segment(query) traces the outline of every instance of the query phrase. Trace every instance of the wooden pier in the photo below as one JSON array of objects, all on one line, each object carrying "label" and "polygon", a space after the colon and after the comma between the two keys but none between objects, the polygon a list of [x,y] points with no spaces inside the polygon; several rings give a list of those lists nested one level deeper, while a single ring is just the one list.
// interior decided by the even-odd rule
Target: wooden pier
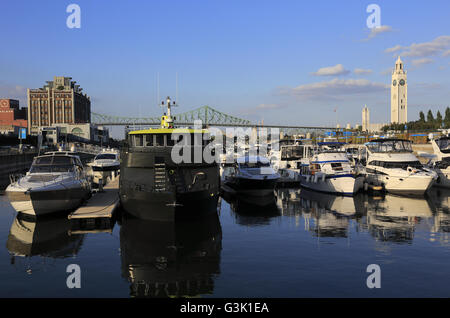
[{"label": "wooden pier", "polygon": [[119,204],[119,176],[107,183],[103,190],[95,193],[92,196],[86,203],[73,212],[68,215],[68,219],[78,222],[77,230],[107,230],[109,226],[113,225],[112,219],[115,211]]}]

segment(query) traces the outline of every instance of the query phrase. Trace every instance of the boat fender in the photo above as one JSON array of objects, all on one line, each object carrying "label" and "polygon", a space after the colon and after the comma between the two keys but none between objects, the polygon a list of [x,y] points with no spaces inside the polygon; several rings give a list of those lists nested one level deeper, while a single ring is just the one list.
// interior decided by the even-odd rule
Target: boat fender
[{"label": "boat fender", "polygon": [[314,175],[314,179],[313,182],[316,183],[317,183],[318,179],[318,176],[316,175]]},{"label": "boat fender", "polygon": [[309,182],[310,181],[310,177],[308,174],[306,177],[306,182]]},{"label": "boat fender", "polygon": [[326,177],[325,175],[322,175],[322,182],[324,182]]}]

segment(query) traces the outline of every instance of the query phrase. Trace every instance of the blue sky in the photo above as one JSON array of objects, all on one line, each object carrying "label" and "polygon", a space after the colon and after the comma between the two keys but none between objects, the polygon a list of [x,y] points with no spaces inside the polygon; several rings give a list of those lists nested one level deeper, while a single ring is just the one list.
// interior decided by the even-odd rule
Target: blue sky
[{"label": "blue sky", "polygon": [[[55,75],[72,76],[92,99],[92,111],[123,116],[157,116],[162,112],[157,106],[156,77],[160,73],[160,96],[175,95],[175,73],[178,77],[180,113],[206,104],[228,114],[266,123],[301,125],[335,125],[337,119],[340,125],[361,123],[361,109],[367,104],[371,111],[371,122],[389,122],[390,70],[394,65],[397,55],[401,54],[408,73],[408,119],[417,119],[419,110],[443,110],[450,105],[450,18],[450,1],[325,1],[199,1],[195,0],[173,1],[76,1],[26,1],[16,0],[0,2],[0,31],[2,47],[0,55],[0,97],[18,98],[26,106],[25,89],[40,87]],[[370,3],[378,4],[381,10],[381,30],[371,36],[366,21],[369,15],[365,10]],[[66,7],[73,2],[81,7],[81,29],[68,29]]]}]

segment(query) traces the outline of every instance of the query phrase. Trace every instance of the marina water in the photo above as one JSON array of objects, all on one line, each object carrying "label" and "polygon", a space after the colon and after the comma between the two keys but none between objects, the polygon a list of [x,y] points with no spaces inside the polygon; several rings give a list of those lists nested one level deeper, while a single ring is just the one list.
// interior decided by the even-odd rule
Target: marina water
[{"label": "marina water", "polygon": [[[66,216],[47,218],[36,223],[18,217],[5,195],[0,195],[0,297],[151,297],[158,296],[245,297],[449,297],[450,290],[450,191],[434,188],[424,197],[403,197],[392,195],[376,197],[359,194],[354,197],[341,197],[293,189],[277,190],[274,202],[263,207],[244,200],[219,200],[218,215],[203,221],[163,227],[153,223],[121,218],[110,233],[70,234],[70,223]],[[78,264],[81,271],[81,288],[68,288],[66,282],[69,275],[66,271],[69,264]],[[371,264],[379,265],[381,272],[381,288],[368,288],[366,281],[370,274],[366,268]]]}]

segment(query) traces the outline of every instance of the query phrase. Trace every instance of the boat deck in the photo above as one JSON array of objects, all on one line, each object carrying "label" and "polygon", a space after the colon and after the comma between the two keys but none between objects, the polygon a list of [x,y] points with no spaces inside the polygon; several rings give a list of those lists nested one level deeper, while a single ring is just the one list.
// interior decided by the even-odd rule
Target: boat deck
[{"label": "boat deck", "polygon": [[81,206],[76,210],[68,215],[68,219],[87,219],[108,218],[112,218],[114,211],[119,204],[119,177],[118,177],[111,181],[103,188],[103,192],[98,192],[93,195],[85,204]]}]

